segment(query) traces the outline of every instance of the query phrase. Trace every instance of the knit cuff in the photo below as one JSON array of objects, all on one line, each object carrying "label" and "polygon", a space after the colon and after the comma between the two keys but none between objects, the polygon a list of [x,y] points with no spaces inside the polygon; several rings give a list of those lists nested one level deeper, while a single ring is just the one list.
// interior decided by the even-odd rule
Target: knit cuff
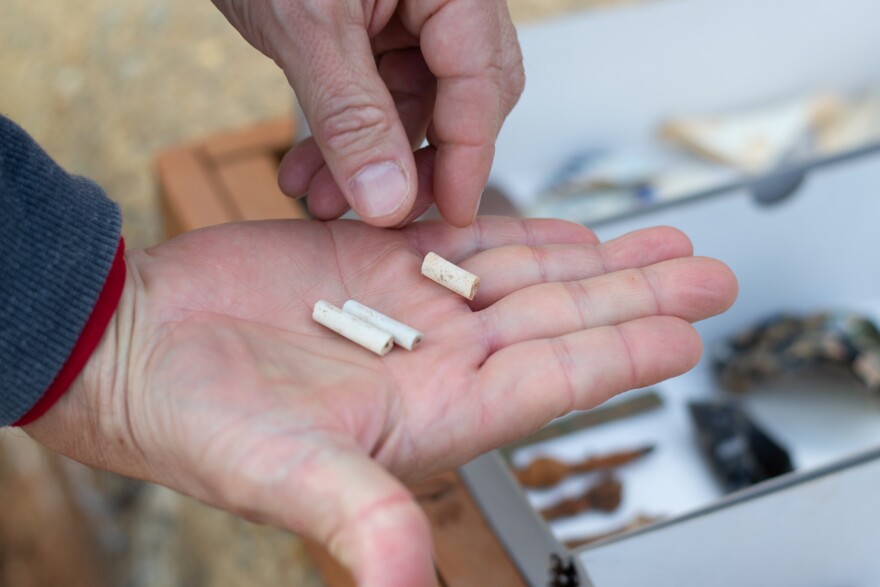
[{"label": "knit cuff", "polygon": [[120,238],[119,244],[108,275],[93,311],[86,323],[70,355],[45,393],[38,401],[14,426],[23,426],[36,420],[52,407],[68,389],[81,371],[99,343],[118,305],[125,281],[126,269],[124,258],[124,239]]},{"label": "knit cuff", "polygon": [[65,173],[21,128],[5,117],[0,116],[0,276],[0,427],[18,421],[33,408],[54,381],[80,338],[86,323],[94,313],[95,303],[108,280],[109,271],[120,242],[121,218],[119,209],[94,182]]}]

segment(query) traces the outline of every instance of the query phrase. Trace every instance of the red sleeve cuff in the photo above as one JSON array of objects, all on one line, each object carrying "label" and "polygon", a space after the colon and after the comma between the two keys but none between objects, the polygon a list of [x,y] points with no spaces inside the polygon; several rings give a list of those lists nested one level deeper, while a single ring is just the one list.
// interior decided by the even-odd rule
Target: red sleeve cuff
[{"label": "red sleeve cuff", "polygon": [[125,281],[126,269],[124,258],[124,241],[121,237],[116,253],[106,280],[92,312],[67,360],[41,399],[20,419],[13,425],[23,426],[36,420],[52,407],[67,390],[83,368],[100,341],[118,305]]}]

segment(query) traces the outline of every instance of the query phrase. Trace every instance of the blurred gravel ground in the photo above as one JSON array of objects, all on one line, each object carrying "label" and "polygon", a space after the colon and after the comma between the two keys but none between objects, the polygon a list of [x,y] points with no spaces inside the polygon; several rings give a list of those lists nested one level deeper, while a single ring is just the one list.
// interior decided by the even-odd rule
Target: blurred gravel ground
[{"label": "blurred gravel ground", "polygon": [[161,241],[162,232],[152,170],[152,156],[158,149],[220,129],[235,128],[292,110],[292,93],[278,68],[244,42],[209,1],[175,2],[168,0],[82,0],[73,3],[48,0],[0,0],[0,110],[24,127],[68,170],[93,178],[123,207],[125,237],[131,246],[143,246]]}]

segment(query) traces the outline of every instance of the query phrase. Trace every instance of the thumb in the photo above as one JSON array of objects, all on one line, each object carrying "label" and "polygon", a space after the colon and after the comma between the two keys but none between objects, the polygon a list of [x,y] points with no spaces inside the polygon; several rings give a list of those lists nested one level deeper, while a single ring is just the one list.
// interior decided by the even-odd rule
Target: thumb
[{"label": "thumb", "polygon": [[389,91],[379,75],[366,28],[366,20],[359,3],[320,2],[286,16],[287,24],[274,41],[272,52],[294,88],[315,140],[333,177],[349,204],[366,222],[381,226],[397,225],[408,216],[416,197],[417,185],[416,169],[410,143]]},{"label": "thumb", "polygon": [[436,587],[437,581],[433,563],[430,526],[424,513],[411,493],[394,477],[365,454],[355,449],[322,449],[292,482],[294,486],[284,492],[294,501],[281,505],[285,500],[272,500],[280,506],[292,509],[281,517],[289,528],[306,533],[329,549],[333,556],[349,569],[359,587]]}]

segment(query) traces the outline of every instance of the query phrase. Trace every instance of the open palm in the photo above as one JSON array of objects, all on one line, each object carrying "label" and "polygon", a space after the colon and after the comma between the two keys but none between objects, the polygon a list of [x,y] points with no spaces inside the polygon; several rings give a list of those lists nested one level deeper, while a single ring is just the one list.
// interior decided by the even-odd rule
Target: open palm
[{"label": "open palm", "polygon": [[[583,227],[557,221],[525,221],[489,218],[461,230],[439,223],[417,223],[397,232],[354,222],[269,222],[228,225],[191,233],[152,249],[128,253],[129,280],[113,326],[75,389],[29,431],[43,441],[65,429],[89,430],[94,441],[53,444],[76,459],[159,482],[241,515],[307,534],[327,544],[364,585],[432,585],[430,535],[425,518],[400,480],[411,481],[450,468],[533,430],[567,411],[592,407],[619,392],[674,376],[694,366],[700,352],[699,338],[689,323],[725,310],[736,295],[736,280],[717,260],[693,257],[687,237],[670,228],[650,229],[601,244]],[[412,353],[398,348],[380,358],[311,321],[312,306],[320,299],[339,305],[351,297],[424,332],[424,342]],[[431,250],[481,276],[481,289],[472,303],[420,275],[421,260]]]}]

